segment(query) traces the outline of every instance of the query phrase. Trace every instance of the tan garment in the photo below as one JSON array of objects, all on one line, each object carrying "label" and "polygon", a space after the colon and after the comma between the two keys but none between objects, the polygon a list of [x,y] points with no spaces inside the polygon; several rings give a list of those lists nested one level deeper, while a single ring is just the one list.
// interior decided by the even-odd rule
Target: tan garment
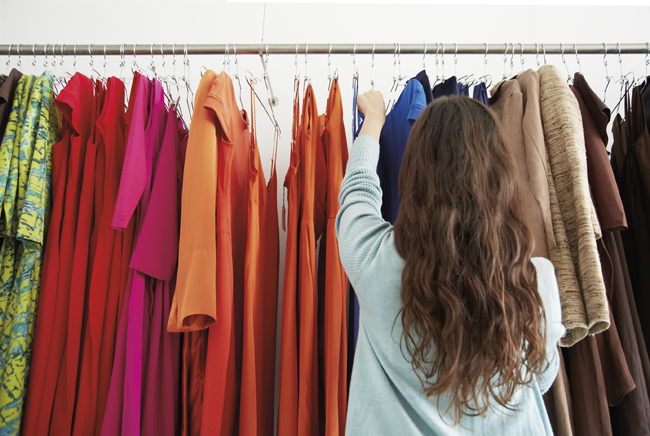
[{"label": "tan garment", "polygon": [[556,378],[550,390],[543,396],[545,404],[553,430],[553,434],[557,436],[573,436],[575,432],[574,428],[573,407],[568,378],[562,351],[558,350],[560,358],[560,367]]},{"label": "tan garment", "polygon": [[497,84],[491,90],[490,108],[497,114],[502,123],[502,130],[517,170],[517,176],[523,200],[523,206],[527,224],[535,242],[534,256],[549,258],[548,250],[556,245],[550,210],[549,191],[547,180],[546,153],[539,104],[539,82],[537,72],[528,69],[514,78]]},{"label": "tan garment", "polygon": [[[550,250],[550,257],[555,266],[562,304],[563,320],[567,333],[561,341],[562,346],[571,346],[587,334],[596,334],[609,328],[609,309],[596,242],[601,233],[589,189],[587,173],[586,154],[581,114],[577,101],[559,70],[551,65],[544,65],[538,71],[540,79],[540,102],[547,154],[551,169],[549,181],[550,201],[557,246]],[[566,240],[562,239],[561,230],[555,225],[562,221]],[[584,307],[580,307],[576,296],[581,296]],[[553,191],[556,197],[554,202]]]}]

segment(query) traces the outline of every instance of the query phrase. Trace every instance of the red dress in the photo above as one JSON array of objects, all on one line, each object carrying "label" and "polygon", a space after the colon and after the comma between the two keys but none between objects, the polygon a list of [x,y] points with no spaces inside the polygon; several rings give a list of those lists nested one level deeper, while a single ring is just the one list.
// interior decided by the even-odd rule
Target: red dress
[{"label": "red dress", "polygon": [[[80,356],[82,348],[84,315],[86,303],[89,259],[90,255],[90,242],[93,222],[95,193],[95,165],[97,153],[97,137],[94,121],[98,118],[104,94],[103,87],[97,87],[95,96],[94,113],[91,137],[86,148],[77,226],[70,293],[70,308],[68,321],[67,358],[67,375],[68,393],[78,392],[79,401],[72,395],[67,395],[68,407],[74,410],[76,404],[75,421],[81,420],[86,414],[88,392],[92,387],[88,375],[81,372],[79,364],[81,360]],[[71,422],[72,428],[78,428],[77,422]],[[92,322],[92,318],[88,318],[87,322]]]},{"label": "red dress", "polygon": [[36,321],[30,377],[23,426],[23,435],[48,434],[61,359],[66,335],[54,333],[64,330],[55,326],[56,321],[61,322],[67,320],[59,312],[63,304],[56,302],[64,293],[58,294],[56,288],[59,266],[60,241],[68,158],[70,150],[70,125],[64,117],[60,141],[52,147],[52,163],[53,169],[52,186],[53,206],[45,249],[39,298],[38,314]]}]

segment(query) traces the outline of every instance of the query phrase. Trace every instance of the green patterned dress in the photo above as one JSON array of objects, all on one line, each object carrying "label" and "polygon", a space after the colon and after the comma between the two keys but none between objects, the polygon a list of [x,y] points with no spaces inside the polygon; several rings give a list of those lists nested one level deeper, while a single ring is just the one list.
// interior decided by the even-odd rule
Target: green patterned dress
[{"label": "green patterned dress", "polygon": [[0,215],[0,231],[4,237],[0,256],[2,260],[0,275],[0,373],[2,378],[0,385],[0,436],[19,434],[29,370],[40,279],[44,240],[49,217],[52,164],[51,156],[52,146],[57,141],[58,113],[54,105],[52,73],[46,72],[36,79],[32,76],[26,78],[22,94],[17,90],[13,105],[17,108],[15,118],[13,108],[6,133],[15,128],[16,133],[5,138],[0,146],[0,193],[2,197],[2,207]]}]

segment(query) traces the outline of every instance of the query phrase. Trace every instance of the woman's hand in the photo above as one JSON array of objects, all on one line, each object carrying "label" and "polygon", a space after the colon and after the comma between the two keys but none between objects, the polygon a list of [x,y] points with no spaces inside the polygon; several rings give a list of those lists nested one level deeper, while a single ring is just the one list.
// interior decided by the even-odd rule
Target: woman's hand
[{"label": "woman's hand", "polygon": [[370,90],[359,96],[357,100],[357,105],[359,109],[363,114],[365,118],[359,136],[366,135],[374,137],[378,142],[379,140],[380,134],[385,121],[385,104],[382,93],[374,90]]}]

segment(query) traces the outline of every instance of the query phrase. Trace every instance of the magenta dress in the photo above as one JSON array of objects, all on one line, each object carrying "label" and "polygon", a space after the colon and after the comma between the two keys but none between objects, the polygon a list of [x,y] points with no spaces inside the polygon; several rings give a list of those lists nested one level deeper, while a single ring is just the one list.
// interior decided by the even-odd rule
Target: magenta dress
[{"label": "magenta dress", "polygon": [[130,272],[119,329],[108,401],[101,434],[105,436],[152,434],[174,434],[177,414],[179,343],[180,335],[167,333],[165,328],[171,302],[178,250],[177,159],[179,143],[178,121],[173,114],[168,115],[160,82],[140,76],[137,88],[132,121],[114,216],[111,227],[124,230],[135,212],[136,218],[134,248],[130,264]]}]

